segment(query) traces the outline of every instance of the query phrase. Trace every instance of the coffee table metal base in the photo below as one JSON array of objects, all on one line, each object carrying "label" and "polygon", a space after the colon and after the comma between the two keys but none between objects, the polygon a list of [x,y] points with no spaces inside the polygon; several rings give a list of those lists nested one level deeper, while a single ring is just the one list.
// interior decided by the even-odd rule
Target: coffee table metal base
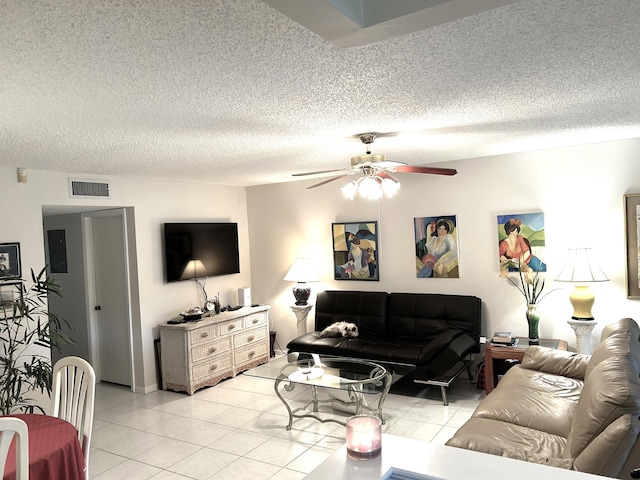
[{"label": "coffee table metal base", "polygon": [[[288,376],[284,375],[280,375],[275,381],[274,385],[275,393],[287,409],[289,417],[289,421],[286,430],[291,430],[294,418],[312,418],[323,423],[332,422],[345,426],[347,422],[334,418],[324,418],[320,417],[319,406],[338,403],[345,407],[350,408],[355,407],[355,414],[362,414],[364,413],[376,416],[385,424],[385,420],[382,413],[382,408],[392,383],[392,376],[387,372],[384,378],[384,384],[383,389],[380,393],[376,408],[372,408],[364,404],[364,394],[359,388],[360,384],[356,383],[349,385],[346,389],[340,391],[346,391],[349,401],[344,401],[337,398],[325,399],[318,398],[318,385],[310,385],[312,398],[304,406],[292,409],[285,398],[281,393],[279,389],[280,385],[288,392],[294,391],[298,383],[290,380]],[[312,413],[306,411],[312,406]]]}]

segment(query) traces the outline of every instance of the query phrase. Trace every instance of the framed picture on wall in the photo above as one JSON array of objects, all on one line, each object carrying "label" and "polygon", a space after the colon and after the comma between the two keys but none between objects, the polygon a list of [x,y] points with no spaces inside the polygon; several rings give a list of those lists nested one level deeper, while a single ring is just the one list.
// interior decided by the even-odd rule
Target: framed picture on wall
[{"label": "framed picture on wall", "polygon": [[6,277],[14,276],[21,277],[20,243],[0,243],[0,281],[6,280]]},{"label": "framed picture on wall", "polygon": [[332,223],[334,268],[334,279],[339,280],[379,281],[379,276],[378,260],[379,254],[377,243],[377,221],[364,221],[362,222]]},{"label": "framed picture on wall", "polygon": [[640,206],[640,194],[628,194],[624,195],[625,223],[626,252],[627,256],[626,261],[626,270],[627,298],[640,298],[640,264],[639,260],[640,254],[640,232],[639,228]]},{"label": "framed picture on wall", "polygon": [[457,219],[455,215],[443,215],[439,216],[414,218],[416,269],[416,278],[459,278],[459,257]]},{"label": "framed picture on wall", "polygon": [[534,213],[499,215],[497,217],[499,264],[500,268],[500,276],[507,277],[510,272],[526,271],[547,272],[547,266],[544,261],[545,243],[544,212]]}]

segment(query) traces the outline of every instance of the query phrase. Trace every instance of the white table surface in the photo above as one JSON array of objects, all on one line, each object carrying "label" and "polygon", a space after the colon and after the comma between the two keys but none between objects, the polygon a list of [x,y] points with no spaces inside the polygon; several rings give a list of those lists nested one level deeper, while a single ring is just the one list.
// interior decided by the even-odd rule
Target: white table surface
[{"label": "white table surface", "polygon": [[520,480],[538,480],[542,479],[565,480],[601,480],[605,477],[531,463],[448,446],[440,445],[391,435],[383,434],[382,441],[382,454],[380,458],[372,460],[355,460],[347,457],[346,444],[304,478],[310,480],[360,480],[381,479],[392,467],[425,475],[427,477],[417,477],[444,480],[494,480],[502,478],[516,478]]}]

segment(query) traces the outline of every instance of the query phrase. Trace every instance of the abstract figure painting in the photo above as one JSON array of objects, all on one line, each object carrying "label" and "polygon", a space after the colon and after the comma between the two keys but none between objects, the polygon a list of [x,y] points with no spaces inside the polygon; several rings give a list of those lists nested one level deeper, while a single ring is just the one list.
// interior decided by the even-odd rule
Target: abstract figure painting
[{"label": "abstract figure painting", "polygon": [[539,272],[547,272],[547,264],[543,261],[545,246],[544,215],[541,211],[537,213],[498,215],[497,220],[500,276],[507,277],[510,272],[526,272],[530,271]]},{"label": "abstract figure painting", "polygon": [[334,259],[334,279],[339,280],[358,280],[375,281],[379,280],[377,238],[377,221],[366,222],[332,223]]},{"label": "abstract figure painting", "polygon": [[459,278],[459,258],[457,224],[456,215],[439,216],[414,218],[416,267],[416,274],[418,278]]}]

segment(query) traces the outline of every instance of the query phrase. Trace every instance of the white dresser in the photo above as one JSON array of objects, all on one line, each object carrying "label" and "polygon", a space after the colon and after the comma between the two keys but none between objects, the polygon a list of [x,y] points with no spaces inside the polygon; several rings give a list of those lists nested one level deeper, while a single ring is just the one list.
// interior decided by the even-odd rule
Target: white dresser
[{"label": "white dresser", "polygon": [[236,311],[226,312],[210,317],[205,317],[197,322],[190,322],[174,325],[163,323],[159,325],[160,335],[162,379],[164,388],[176,391],[184,391],[191,395],[197,390],[206,386],[212,386],[224,379],[268,361],[269,355],[269,336],[268,313],[270,306],[244,307]]}]

